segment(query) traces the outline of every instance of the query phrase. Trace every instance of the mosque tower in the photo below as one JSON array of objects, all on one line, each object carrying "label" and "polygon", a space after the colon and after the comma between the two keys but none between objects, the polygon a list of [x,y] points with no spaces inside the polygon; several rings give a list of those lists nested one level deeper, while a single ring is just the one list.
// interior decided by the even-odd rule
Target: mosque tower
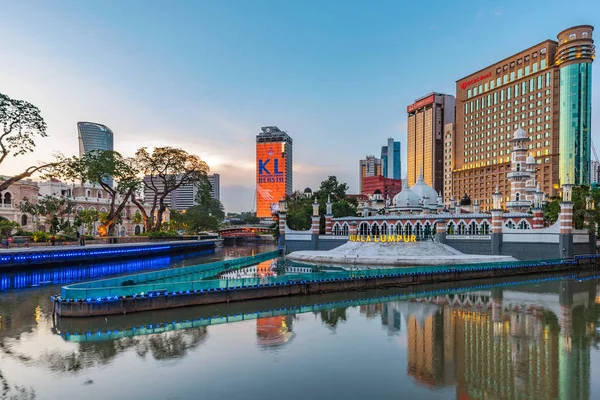
[{"label": "mosque tower", "polygon": [[508,210],[514,212],[524,212],[528,210],[531,204],[527,197],[526,187],[526,183],[532,178],[531,167],[528,168],[527,157],[528,143],[530,140],[527,136],[526,131],[519,127],[515,132],[511,141],[512,145],[511,160],[511,171],[506,175],[511,185],[510,201],[505,204]]}]

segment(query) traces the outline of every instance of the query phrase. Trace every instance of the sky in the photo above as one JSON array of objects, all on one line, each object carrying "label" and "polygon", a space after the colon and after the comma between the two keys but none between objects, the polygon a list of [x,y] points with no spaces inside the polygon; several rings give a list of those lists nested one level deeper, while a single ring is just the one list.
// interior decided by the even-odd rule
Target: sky
[{"label": "sky", "polygon": [[[456,80],[547,39],[554,39],[562,29],[581,24],[600,26],[600,1],[544,1],[450,1],[254,0],[173,0],[169,1],[137,0],[38,1],[0,0],[0,92],[39,106],[48,125],[48,138],[38,139],[35,151],[0,164],[0,175],[16,174],[32,163],[51,159],[53,153],[78,154],[77,121],[105,123],[115,133],[115,150],[130,157],[138,147],[173,146],[199,155],[221,178],[221,200],[229,213],[254,209],[255,137],[263,126],[278,126],[294,139],[293,189],[315,188],[331,174],[350,185],[349,193],[358,192],[358,162],[368,154],[378,155],[389,136],[401,141],[404,161],[408,104],[432,91],[454,94]],[[597,61],[593,68],[593,94],[592,139],[600,146],[595,126],[600,126],[600,67]]]}]

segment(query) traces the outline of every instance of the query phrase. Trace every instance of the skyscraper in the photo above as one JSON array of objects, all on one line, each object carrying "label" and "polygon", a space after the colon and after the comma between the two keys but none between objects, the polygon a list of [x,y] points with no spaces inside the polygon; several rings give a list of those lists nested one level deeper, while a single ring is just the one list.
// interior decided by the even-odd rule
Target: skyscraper
[{"label": "skyscraper", "polygon": [[386,146],[382,146],[381,154],[381,158],[383,166],[383,176],[387,178],[394,179],[401,179],[401,152],[400,142],[396,141],[392,138],[388,138]]},{"label": "skyscraper", "polygon": [[[78,122],[77,125],[78,130],[79,152],[81,158],[85,153],[96,150],[106,150],[113,151],[113,132],[107,127],[101,124],[89,122]],[[111,187],[113,183],[113,179],[109,177],[106,181]]]},{"label": "skyscraper", "polygon": [[[183,185],[173,191],[165,197],[165,203],[171,208],[178,211],[182,211],[199,204],[196,200],[198,189],[197,184],[190,184],[186,185]],[[212,174],[207,176],[208,181],[211,185],[210,193],[210,197],[217,200],[220,200],[220,174]],[[151,181],[150,176],[145,176],[144,180],[147,184],[155,187],[160,191],[164,191],[164,184],[161,180]],[[154,200],[155,192],[151,189],[145,186],[144,191],[144,198],[147,203],[152,204]]]},{"label": "skyscraper", "polygon": [[275,208],[280,200],[287,195],[292,194],[293,140],[289,135],[275,126],[261,127],[262,132],[256,136],[256,195],[257,217],[262,218],[268,218],[272,217]]},{"label": "skyscraper", "polygon": [[416,182],[418,174],[422,171],[426,183],[439,193],[443,193],[443,179],[444,175],[443,152],[444,142],[443,131],[446,124],[454,122],[455,108],[455,96],[437,93],[432,93],[424,97],[418,99],[412,104],[407,107],[408,119],[407,142],[407,171],[408,185],[412,186]]},{"label": "skyscraper", "polygon": [[362,193],[363,191],[363,178],[367,177],[378,176],[383,175],[382,160],[377,158],[373,155],[367,155],[365,160],[359,160],[359,192]]},{"label": "skyscraper", "polygon": [[520,128],[525,130],[529,139],[528,153],[535,158],[537,165],[535,174],[543,192],[555,195],[569,174],[571,184],[585,184],[589,182],[590,142],[591,67],[594,56],[594,47],[592,37],[593,26],[583,25],[567,29],[558,34],[559,42],[546,40],[484,68],[456,81],[457,104],[456,111],[456,132],[454,154],[453,190],[455,199],[467,192],[472,200],[479,200],[483,210],[491,207],[491,195],[497,186],[506,196],[511,190],[506,176],[511,170],[511,147],[510,142],[513,132]]},{"label": "skyscraper", "polygon": [[559,184],[565,183],[568,175],[571,182],[577,185],[582,184],[589,184],[589,176],[591,145],[591,100],[592,84],[591,80],[592,64],[596,53],[592,36],[593,27],[588,25],[581,25],[564,30],[557,35],[558,43],[554,59],[555,65],[558,65],[560,79],[559,86]]}]

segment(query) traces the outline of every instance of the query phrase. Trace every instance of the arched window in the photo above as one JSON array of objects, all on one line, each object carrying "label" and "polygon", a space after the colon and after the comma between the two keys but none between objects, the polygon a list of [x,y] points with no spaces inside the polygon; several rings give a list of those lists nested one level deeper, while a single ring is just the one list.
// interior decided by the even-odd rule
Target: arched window
[{"label": "arched window", "polygon": [[452,221],[448,223],[446,230],[447,230],[447,234],[451,235],[455,233],[455,227],[453,222]]},{"label": "arched window", "polygon": [[98,198],[102,198],[102,192],[100,191],[98,191],[97,196]]},{"label": "arched window", "polygon": [[481,234],[487,235],[488,233],[489,235],[489,225],[487,221],[483,221],[481,225]]},{"label": "arched window", "polygon": [[134,233],[135,235],[139,235],[141,233],[141,229],[139,225],[136,225],[134,229]]},{"label": "arched window", "polygon": [[8,192],[6,192],[3,197],[3,201],[2,201],[5,207],[7,208],[12,206],[12,194]]},{"label": "arched window", "polygon": [[511,220],[510,220],[504,225],[508,228],[511,229],[515,229],[515,225],[513,221]]},{"label": "arched window", "polygon": [[395,232],[398,235],[402,235],[403,233],[403,226],[399,221],[396,225]]},{"label": "arched window", "polygon": [[90,209],[88,210],[93,211],[97,211],[95,207],[93,206],[92,206],[88,208]]},{"label": "arched window", "polygon": [[370,229],[368,223],[364,222],[363,221],[360,225],[358,232],[358,234],[362,236],[366,236],[370,234]]},{"label": "arched window", "polygon": [[371,228],[371,234],[375,236],[380,235],[380,230],[379,226],[375,223],[374,223]]},{"label": "arched window", "polygon": [[21,224],[22,226],[26,226],[28,222],[28,220],[27,215],[23,214],[21,217]]},{"label": "arched window", "polygon": [[349,228],[347,224],[345,222],[344,225],[342,227],[342,235],[344,236],[348,236],[349,234]]},{"label": "arched window", "polygon": [[520,201],[520,194],[518,191],[515,195],[515,199],[517,202]]},{"label": "arched window", "polygon": [[478,230],[478,226],[476,222],[474,221],[472,221],[469,225],[468,234],[475,235],[479,233]]},{"label": "arched window", "polygon": [[413,233],[413,228],[410,222],[407,222],[404,228],[403,236],[404,235],[412,235]]},{"label": "arched window", "polygon": [[530,227],[527,221],[525,220],[521,220],[518,225],[517,229],[530,229]]},{"label": "arched window", "polygon": [[76,210],[77,215],[81,215],[81,212],[85,209],[81,206],[78,206]]},{"label": "arched window", "polygon": [[[425,225],[424,230],[424,238],[429,239],[432,235],[432,228],[429,222],[428,221]],[[433,232],[435,232],[435,226],[434,224]]]},{"label": "arched window", "polygon": [[516,171],[519,172],[520,172],[521,168],[521,164],[519,163],[517,163],[516,166]]},{"label": "arched window", "polygon": [[382,225],[381,230],[381,234],[384,235],[388,235],[389,231],[387,230],[389,229],[387,224],[385,221]]},{"label": "arched window", "polygon": [[333,235],[336,236],[340,235],[341,231],[339,224],[335,224],[332,230]]},{"label": "arched window", "polygon": [[465,225],[464,221],[460,221],[458,225],[458,234],[460,235],[464,235],[466,231],[466,223]]},{"label": "arched window", "polygon": [[86,197],[91,197],[91,190],[87,189],[86,192]]},{"label": "arched window", "polygon": [[422,238],[423,233],[422,224],[419,222],[418,221],[415,225],[415,235],[420,238]]}]

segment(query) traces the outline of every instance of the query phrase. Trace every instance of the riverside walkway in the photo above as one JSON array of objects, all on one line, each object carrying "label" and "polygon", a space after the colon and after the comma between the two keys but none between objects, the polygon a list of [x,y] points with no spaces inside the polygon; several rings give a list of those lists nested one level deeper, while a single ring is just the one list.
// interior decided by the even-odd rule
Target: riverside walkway
[{"label": "riverside walkway", "polygon": [[156,255],[193,250],[213,249],[222,239],[216,239],[166,241],[116,244],[93,244],[82,246],[53,246],[0,249],[0,270],[19,268],[30,266],[56,265],[67,263],[94,262],[152,255]]},{"label": "riverside walkway", "polygon": [[365,290],[382,287],[404,286],[510,276],[537,273],[549,273],[574,269],[594,269],[598,255],[581,256],[571,259],[554,259],[548,260],[459,265],[431,267],[374,268],[310,274],[297,274],[278,276],[231,279],[205,279],[224,271],[256,264],[276,257],[276,251],[244,258],[170,270],[157,271],[66,286],[61,289],[60,295],[53,296],[54,310],[61,317],[83,317],[118,314],[199,305],[251,300],[294,295],[305,295],[354,290]]}]

